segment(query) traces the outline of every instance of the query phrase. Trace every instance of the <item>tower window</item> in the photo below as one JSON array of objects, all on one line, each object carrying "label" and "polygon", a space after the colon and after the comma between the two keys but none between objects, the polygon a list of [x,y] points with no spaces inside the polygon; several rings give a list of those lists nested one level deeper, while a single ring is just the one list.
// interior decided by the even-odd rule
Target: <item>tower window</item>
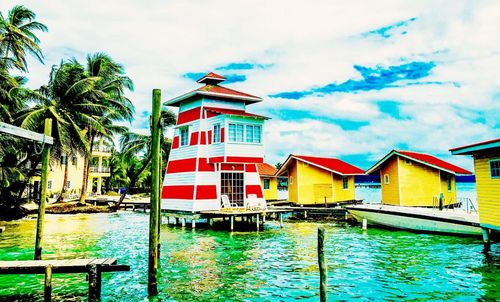
[{"label": "tower window", "polygon": [[189,145],[189,132],[188,127],[182,127],[184,128],[180,128],[180,146],[185,146]]}]

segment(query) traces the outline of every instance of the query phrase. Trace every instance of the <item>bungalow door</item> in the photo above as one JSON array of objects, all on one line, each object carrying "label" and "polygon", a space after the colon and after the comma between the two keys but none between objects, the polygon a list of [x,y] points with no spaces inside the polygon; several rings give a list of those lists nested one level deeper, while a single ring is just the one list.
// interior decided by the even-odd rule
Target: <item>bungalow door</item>
[{"label": "bungalow door", "polygon": [[221,195],[227,195],[231,203],[235,203],[242,207],[244,206],[244,173],[236,172],[221,172]]}]

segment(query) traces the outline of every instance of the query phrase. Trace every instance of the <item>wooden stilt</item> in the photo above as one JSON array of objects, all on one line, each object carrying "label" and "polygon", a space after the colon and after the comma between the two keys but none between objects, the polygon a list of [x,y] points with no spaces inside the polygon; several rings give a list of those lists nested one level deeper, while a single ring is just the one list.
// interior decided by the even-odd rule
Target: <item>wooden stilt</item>
[{"label": "wooden stilt", "polygon": [[266,221],[266,216],[264,213],[262,216],[262,223],[264,224]]},{"label": "wooden stilt", "polygon": [[367,229],[367,219],[363,219],[362,222],[362,230],[366,231]]},{"label": "wooden stilt", "polygon": [[47,302],[51,301],[52,283],[52,264],[51,266],[50,264],[45,267],[45,273],[44,292],[44,301]]},{"label": "wooden stilt", "polygon": [[230,218],[230,231],[233,231],[234,229],[234,215],[231,215]]},{"label": "wooden stilt", "polygon": [[[45,207],[46,207],[47,192],[48,176],[49,168],[50,150],[51,148],[49,144],[44,144],[42,155],[41,187],[41,196],[39,204],[38,214],[37,219],[37,225],[34,260],[42,260],[42,245],[44,226]],[[44,135],[50,136],[52,128],[52,119],[45,119],[44,130]]]},{"label": "wooden stilt", "polygon": [[282,213],[279,213],[280,227],[283,228],[283,220]]},{"label": "wooden stilt", "polygon": [[196,221],[193,217],[192,219],[192,229],[194,230],[196,227]]},{"label": "wooden stilt", "polygon": [[186,226],[186,219],[185,218],[181,218],[181,226],[184,227]]},{"label": "wooden stilt", "polygon": [[318,228],[318,260],[320,275],[320,301],[322,302],[326,302],[327,300],[327,265],[325,261],[324,248],[324,233],[325,231],[323,227],[319,227],[321,228]]},{"label": "wooden stilt", "polygon": [[88,278],[89,276],[89,301],[97,301],[100,299],[101,293],[101,284],[102,280],[101,276],[101,272],[98,266],[92,263],[89,267]]},{"label": "wooden stilt", "polygon": [[489,230],[486,228],[482,228],[483,243],[484,247],[483,251],[488,252],[490,249],[490,241]]},{"label": "wooden stilt", "polygon": [[256,215],[256,229],[258,232],[260,227],[259,220],[259,216],[261,215],[257,214]]},{"label": "wooden stilt", "polygon": [[304,218],[307,219],[307,211],[304,211]]}]

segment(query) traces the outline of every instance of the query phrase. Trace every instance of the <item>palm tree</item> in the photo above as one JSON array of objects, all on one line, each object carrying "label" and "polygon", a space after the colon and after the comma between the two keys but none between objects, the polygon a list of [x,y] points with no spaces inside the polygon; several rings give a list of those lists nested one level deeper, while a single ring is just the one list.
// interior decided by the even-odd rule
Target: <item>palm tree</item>
[{"label": "palm tree", "polygon": [[[95,53],[97,54],[87,56],[87,61],[86,72],[91,76],[97,79],[96,88],[99,94],[96,94],[96,102],[106,107],[106,112],[96,118],[101,118],[100,123],[101,127],[94,127],[91,123],[86,126],[87,131],[86,135],[92,149],[95,138],[105,137],[110,138],[114,134],[123,133],[124,129],[112,124],[117,121],[130,121],[133,119],[134,107],[130,100],[124,96],[125,90],[133,91],[133,83],[131,79],[125,75],[125,71],[123,65],[116,63],[109,55],[102,53]],[[90,165],[89,165],[91,154],[87,154],[84,163],[83,179],[81,193],[79,203],[83,204],[85,202],[89,173]]]},{"label": "palm tree", "polygon": [[5,18],[0,11],[0,70],[2,65],[6,69],[10,67],[15,67],[23,71],[27,71],[26,53],[29,53],[43,63],[43,55],[39,45],[40,41],[34,32],[38,30],[43,32],[47,31],[47,27],[42,23],[35,21],[36,13],[21,5],[15,5],[8,13]]},{"label": "palm tree", "polygon": [[95,88],[97,79],[86,75],[84,67],[74,60],[66,62],[61,62],[59,66],[53,66],[48,85],[41,87],[38,91],[40,98],[36,105],[20,112],[17,120],[23,128],[38,130],[43,124],[45,118],[53,119],[52,130],[54,141],[52,149],[53,158],[59,158],[64,155],[66,159],[63,185],[59,200],[62,200],[67,187],[68,167],[68,159],[77,154],[85,155],[90,153],[89,143],[81,126],[83,124],[91,124],[95,128],[101,128],[100,124],[95,115],[105,112],[106,108],[102,105],[93,103],[94,98],[97,93]]},{"label": "palm tree", "polygon": [[[131,188],[135,186],[140,179],[143,173],[150,165],[152,158],[151,148],[152,140],[150,135],[139,134],[131,132],[128,132],[122,136],[120,143],[122,152],[121,153],[123,163],[128,167],[127,172],[127,177],[126,188],[122,194],[115,208],[118,209],[120,205]],[[160,136],[161,160],[162,171],[164,170],[169,156],[171,141],[166,139],[164,135],[168,128],[176,124],[176,115],[165,107],[161,111],[160,121],[161,125],[160,130]],[[132,160],[137,159],[137,156],[142,154],[143,157],[139,164],[137,163],[132,164]]]}]

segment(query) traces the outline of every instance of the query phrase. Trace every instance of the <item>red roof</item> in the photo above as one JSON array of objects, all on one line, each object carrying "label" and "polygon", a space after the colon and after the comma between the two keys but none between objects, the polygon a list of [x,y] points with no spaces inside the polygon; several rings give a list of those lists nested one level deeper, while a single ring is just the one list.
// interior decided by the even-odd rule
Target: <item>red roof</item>
[{"label": "red roof", "polygon": [[415,160],[419,161],[432,166],[439,169],[450,171],[457,174],[471,174],[473,173],[462,168],[452,164],[444,161],[429,154],[406,151],[395,150],[396,152]]},{"label": "red roof", "polygon": [[259,97],[248,94],[231,89],[222,86],[216,85],[208,84],[195,90],[196,91],[204,92],[208,92],[214,94],[221,94],[225,96],[249,97],[252,98],[260,99]]},{"label": "red roof", "polygon": [[206,84],[213,83],[218,83],[222,82],[226,80],[226,78],[222,76],[212,72],[209,72],[209,73],[205,75],[201,78],[196,81],[199,83],[208,83]]},{"label": "red roof", "polygon": [[222,108],[208,107],[204,107],[205,111],[212,112],[218,114],[222,114],[238,116],[251,117],[263,119],[270,119],[267,117],[250,113],[247,112],[243,110],[239,110]]},{"label": "red roof", "polygon": [[273,166],[267,163],[258,163],[257,166],[259,174],[259,175],[264,176],[274,176],[275,174],[278,170]]},{"label": "red roof", "polygon": [[292,155],[292,157],[330,171],[342,175],[361,175],[366,173],[361,169],[336,158],[320,157],[310,156],[296,155]]},{"label": "red roof", "polygon": [[500,138],[496,138],[498,139],[494,139],[477,143],[472,144],[463,146],[450,149],[449,150],[449,151],[453,151],[466,148],[478,146],[482,145],[487,144],[493,143],[500,142]]}]

